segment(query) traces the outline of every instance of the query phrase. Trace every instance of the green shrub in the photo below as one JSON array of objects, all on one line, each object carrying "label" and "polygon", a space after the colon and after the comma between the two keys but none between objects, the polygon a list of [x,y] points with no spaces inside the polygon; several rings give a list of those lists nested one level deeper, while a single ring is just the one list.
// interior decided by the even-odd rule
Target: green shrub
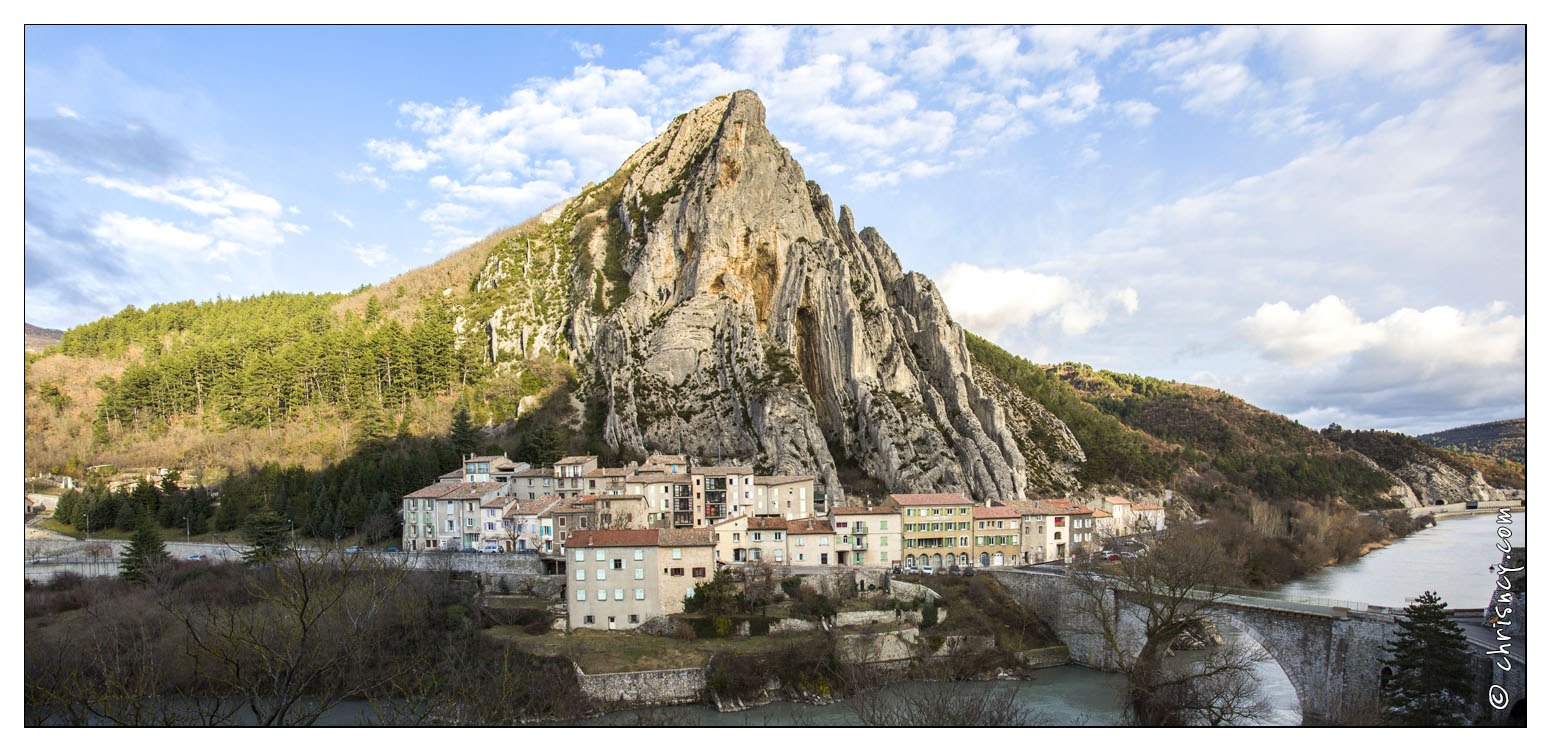
[{"label": "green shrub", "polygon": [[936,602],[928,602],[922,609],[922,617],[920,627],[924,629],[929,628],[938,623],[938,608]]}]

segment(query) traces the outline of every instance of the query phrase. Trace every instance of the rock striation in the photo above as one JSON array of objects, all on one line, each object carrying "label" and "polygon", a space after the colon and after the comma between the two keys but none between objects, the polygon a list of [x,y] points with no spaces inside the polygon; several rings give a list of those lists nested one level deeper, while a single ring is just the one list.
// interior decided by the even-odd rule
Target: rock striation
[{"label": "rock striation", "polygon": [[590,187],[563,209],[559,221],[572,222],[577,260],[570,283],[572,311],[564,323],[568,348],[585,395],[603,411],[604,441],[629,452],[667,451],[751,460],[762,473],[815,473],[834,500],[843,494],[839,481],[883,491],[960,492],[978,499],[1023,497],[1033,464],[1040,490],[1066,488],[1083,451],[1053,416],[1028,399],[1015,408],[1016,420],[1058,435],[1048,452],[1009,429],[1005,393],[974,372],[960,327],[954,323],[934,283],[904,269],[876,229],[858,229],[849,208],[835,206],[766,128],[764,106],[753,92],[740,90],[683,115],[629,158],[611,179]]}]

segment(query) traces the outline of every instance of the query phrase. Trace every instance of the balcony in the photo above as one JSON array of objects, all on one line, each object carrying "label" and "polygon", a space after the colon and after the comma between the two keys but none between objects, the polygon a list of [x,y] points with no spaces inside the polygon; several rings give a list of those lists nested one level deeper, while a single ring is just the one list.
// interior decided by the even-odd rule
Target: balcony
[{"label": "balcony", "polygon": [[854,532],[850,545],[852,550],[857,551],[866,550],[868,547],[866,538],[855,537]]},{"label": "balcony", "polygon": [[852,524],[850,532],[851,536],[864,536],[868,534],[868,529],[866,523],[860,522]]},{"label": "balcony", "polygon": [[705,510],[705,514],[707,518],[714,519],[720,519],[726,516],[726,504],[715,504],[707,503]]},{"label": "balcony", "polygon": [[693,509],[692,501],[686,500],[675,500],[673,507],[673,511],[676,513],[692,513]]},{"label": "balcony", "polygon": [[689,527],[693,526],[693,514],[690,512],[675,512],[673,516],[673,523],[675,527]]}]

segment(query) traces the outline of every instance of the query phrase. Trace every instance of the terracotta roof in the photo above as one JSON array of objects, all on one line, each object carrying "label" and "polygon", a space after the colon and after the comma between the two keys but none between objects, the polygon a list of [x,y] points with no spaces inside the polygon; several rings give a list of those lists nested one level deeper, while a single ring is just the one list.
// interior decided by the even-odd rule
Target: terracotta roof
[{"label": "terracotta roof", "polygon": [[561,501],[560,497],[550,496],[529,500],[518,500],[502,514],[506,516],[521,515],[541,515],[547,512],[555,505]]},{"label": "terracotta roof", "polygon": [[1087,508],[1073,503],[1066,499],[1049,499],[1033,500],[1015,499],[998,502],[1024,516],[1053,515],[1081,515],[1091,513]]},{"label": "terracotta roof", "polygon": [[453,470],[438,477],[444,480],[454,480],[460,483],[463,476],[463,470],[461,469]]},{"label": "terracotta roof", "polygon": [[649,472],[633,474],[626,479],[632,481],[652,483],[675,482],[688,483],[691,477],[685,473],[677,473]]},{"label": "terracotta roof", "polygon": [[506,484],[491,482],[460,483],[456,488],[444,494],[439,498],[464,500],[471,499],[477,499],[496,490],[504,488]]},{"label": "terracotta roof", "polygon": [[519,478],[524,477],[553,477],[553,469],[549,467],[535,467],[513,473],[513,477]]},{"label": "terracotta roof", "polygon": [[768,476],[754,476],[754,483],[757,485],[781,485],[802,482],[812,481],[816,478],[811,475],[770,475]]},{"label": "terracotta roof", "polygon": [[784,530],[788,529],[788,520],[782,517],[775,517],[763,516],[761,517],[750,517],[748,527],[749,530]]},{"label": "terracotta roof", "polygon": [[823,534],[831,534],[835,533],[828,520],[812,517],[787,520],[787,528],[790,535]]},{"label": "terracotta roof", "polygon": [[664,547],[688,547],[715,546],[715,532],[708,528],[699,528],[697,529],[668,529],[654,530],[659,534],[657,545]]},{"label": "terracotta roof", "polygon": [[705,466],[691,468],[692,473],[700,475],[749,475],[753,474],[753,468],[750,466]]},{"label": "terracotta roof", "polygon": [[655,546],[659,545],[659,533],[667,532],[655,529],[637,529],[635,530],[581,530],[572,532],[567,535],[564,545],[568,548],[589,547],[600,547]]},{"label": "terracotta roof", "polygon": [[589,461],[594,461],[598,458],[593,455],[581,455],[579,456],[570,456],[564,457],[554,463],[558,466],[561,465],[583,464]]},{"label": "terracotta roof", "polygon": [[1014,518],[1020,517],[1021,513],[1016,509],[1006,506],[993,506],[989,507],[981,506],[977,506],[972,509],[972,517],[977,519]]},{"label": "terracotta roof", "polygon": [[973,501],[957,493],[931,493],[927,494],[891,494],[890,499],[903,506],[937,506],[974,505]]},{"label": "terracotta roof", "polygon": [[643,464],[654,465],[681,464],[687,464],[688,460],[686,456],[681,454],[649,454]]},{"label": "terracotta roof", "polygon": [[630,475],[630,470],[623,468],[597,468],[584,474],[584,477],[620,477]]},{"label": "terracotta roof", "polygon": [[492,455],[490,456],[477,456],[466,459],[464,462],[489,462],[493,463],[501,460],[510,461],[503,455]]},{"label": "terracotta roof", "polygon": [[1103,499],[1110,504],[1126,505],[1130,505],[1132,502],[1124,498],[1115,496],[1107,496]]},{"label": "terracotta roof", "polygon": [[[453,491],[463,484],[460,482],[439,482],[404,495],[404,498],[440,498],[444,495]],[[458,476],[461,478],[461,472]]]},{"label": "terracotta roof", "polygon": [[1136,511],[1153,510],[1162,510],[1166,508],[1160,505],[1152,504],[1135,504],[1131,507]]},{"label": "terracotta roof", "polygon": [[901,512],[897,507],[889,506],[874,506],[872,507],[832,507],[830,511],[834,516],[867,515],[897,515]]},{"label": "terracotta roof", "polygon": [[1101,509],[1096,509],[1092,510],[1092,517],[1096,519],[1113,518],[1113,515]]},{"label": "terracotta roof", "polygon": [[595,506],[592,497],[582,497],[563,500],[548,510],[549,515],[580,513],[589,513],[593,511]]}]

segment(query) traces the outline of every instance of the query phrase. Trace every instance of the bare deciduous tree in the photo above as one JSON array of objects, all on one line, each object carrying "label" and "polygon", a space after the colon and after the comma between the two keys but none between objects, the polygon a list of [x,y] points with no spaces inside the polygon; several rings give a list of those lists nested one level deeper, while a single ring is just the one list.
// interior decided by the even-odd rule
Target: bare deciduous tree
[{"label": "bare deciduous tree", "polygon": [[1235,723],[1262,717],[1267,709],[1254,701],[1258,690],[1251,670],[1257,654],[1234,646],[1210,646],[1198,660],[1164,662],[1178,638],[1200,622],[1209,622],[1226,594],[1223,586],[1236,580],[1239,568],[1217,539],[1191,528],[1166,535],[1145,555],[1119,562],[1077,566],[1072,579],[1079,590],[1086,631],[1100,640],[1119,668],[1127,673],[1129,709],[1136,724],[1150,726]]}]

